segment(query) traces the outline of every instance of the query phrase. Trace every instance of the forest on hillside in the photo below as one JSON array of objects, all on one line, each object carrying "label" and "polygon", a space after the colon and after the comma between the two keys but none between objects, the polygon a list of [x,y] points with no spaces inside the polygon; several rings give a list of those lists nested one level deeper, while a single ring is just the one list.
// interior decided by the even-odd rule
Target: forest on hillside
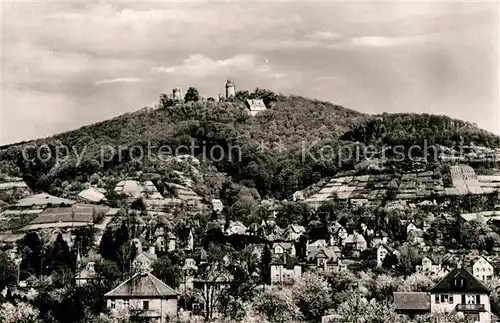
[{"label": "forest on hillside", "polygon": [[[34,190],[51,190],[51,184],[56,179],[62,180],[87,177],[98,171],[109,171],[118,170],[124,174],[137,168],[137,161],[133,161],[136,148],[168,146],[172,151],[181,146],[197,147],[193,152],[198,158],[214,147],[222,147],[219,153],[229,157],[231,149],[238,146],[238,154],[228,158],[203,159],[219,171],[227,174],[233,181],[258,190],[261,195],[279,198],[289,198],[293,193],[341,170],[354,169],[358,161],[349,153],[357,148],[362,148],[369,144],[385,145],[390,144],[421,144],[424,139],[447,146],[454,146],[460,141],[493,147],[499,147],[499,138],[465,122],[442,116],[403,114],[369,116],[329,103],[296,96],[285,96],[257,88],[254,92],[238,92],[234,99],[222,102],[211,100],[191,100],[181,103],[168,102],[162,94],[157,107],[145,109],[47,138],[10,146],[0,150],[1,167],[4,172],[23,177]],[[269,109],[253,117],[248,116],[244,102],[247,97],[263,97]],[[57,162],[53,156],[61,144],[84,154],[81,162],[77,164],[75,155],[63,162]],[[144,160],[141,166],[152,172],[161,170],[163,164]],[[35,148],[45,144],[50,148],[52,156],[37,156]],[[36,147],[27,150],[30,161],[23,157],[23,148],[28,145]],[[104,163],[102,153],[104,147],[114,148],[105,150]],[[324,147],[328,148],[328,155],[324,158]]]}]

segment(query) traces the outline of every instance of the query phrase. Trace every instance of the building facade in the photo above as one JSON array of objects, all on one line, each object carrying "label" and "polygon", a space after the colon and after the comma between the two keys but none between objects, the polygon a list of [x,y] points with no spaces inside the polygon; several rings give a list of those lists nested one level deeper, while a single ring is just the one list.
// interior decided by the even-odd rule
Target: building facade
[{"label": "building facade", "polygon": [[106,304],[109,309],[117,309],[128,310],[131,315],[146,319],[150,322],[163,323],[170,322],[172,318],[177,317],[177,303],[179,294],[170,287],[151,274],[149,273],[138,273],[111,291],[105,294]]},{"label": "building facade", "polygon": [[494,275],[494,267],[485,257],[481,256],[473,263],[472,269],[473,267],[473,273],[474,277],[475,277],[483,282],[484,282],[488,281],[492,279]]},{"label": "building facade", "polygon": [[475,322],[487,323],[491,323],[491,310],[489,294],[489,289],[485,286],[467,270],[459,266],[447,275],[430,290],[430,307],[432,313],[443,312],[448,312],[457,311],[460,315],[472,318]]}]

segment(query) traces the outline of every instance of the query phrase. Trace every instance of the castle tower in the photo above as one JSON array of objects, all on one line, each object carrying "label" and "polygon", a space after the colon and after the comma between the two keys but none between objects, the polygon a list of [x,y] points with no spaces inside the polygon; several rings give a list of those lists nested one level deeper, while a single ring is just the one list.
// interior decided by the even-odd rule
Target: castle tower
[{"label": "castle tower", "polygon": [[182,89],[177,87],[173,89],[173,100],[176,101],[181,101],[182,99]]},{"label": "castle tower", "polygon": [[230,98],[235,96],[235,87],[234,83],[230,80],[227,80],[225,85],[226,91],[226,98]]}]

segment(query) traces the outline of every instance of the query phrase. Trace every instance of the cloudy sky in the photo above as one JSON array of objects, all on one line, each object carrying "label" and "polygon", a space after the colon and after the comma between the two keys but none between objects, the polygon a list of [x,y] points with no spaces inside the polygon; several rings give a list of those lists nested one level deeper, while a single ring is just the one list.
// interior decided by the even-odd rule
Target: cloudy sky
[{"label": "cloudy sky", "polygon": [[0,143],[4,144],[53,134],[156,104],[159,93],[169,93],[173,87],[196,86],[204,96],[216,96],[224,91],[225,78],[232,78],[239,89],[265,88],[326,100],[366,113],[394,112],[414,112],[442,114],[474,122],[491,132],[500,133],[498,86],[498,5],[494,2],[455,3],[451,2],[418,3],[386,2],[333,3],[233,2],[90,2],[2,2],[2,95]]}]

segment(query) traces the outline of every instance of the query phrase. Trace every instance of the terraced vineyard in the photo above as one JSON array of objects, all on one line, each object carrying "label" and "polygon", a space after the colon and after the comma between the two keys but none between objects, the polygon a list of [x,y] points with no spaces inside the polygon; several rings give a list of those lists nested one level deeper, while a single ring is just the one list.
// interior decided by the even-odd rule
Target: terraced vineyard
[{"label": "terraced vineyard", "polygon": [[474,194],[488,194],[500,189],[500,175],[482,176],[477,176],[473,167],[462,165],[460,166],[450,166],[450,173],[453,187],[444,187],[442,178],[435,178],[432,171],[414,173],[410,173],[399,175],[373,175],[351,176],[341,176],[332,178],[326,185],[317,192],[305,199],[306,203],[313,205],[317,205],[323,201],[335,199],[345,199],[365,201],[372,201],[381,200],[385,198],[391,182],[397,183],[396,194],[394,198],[408,200],[429,198],[433,196],[446,196]]}]

